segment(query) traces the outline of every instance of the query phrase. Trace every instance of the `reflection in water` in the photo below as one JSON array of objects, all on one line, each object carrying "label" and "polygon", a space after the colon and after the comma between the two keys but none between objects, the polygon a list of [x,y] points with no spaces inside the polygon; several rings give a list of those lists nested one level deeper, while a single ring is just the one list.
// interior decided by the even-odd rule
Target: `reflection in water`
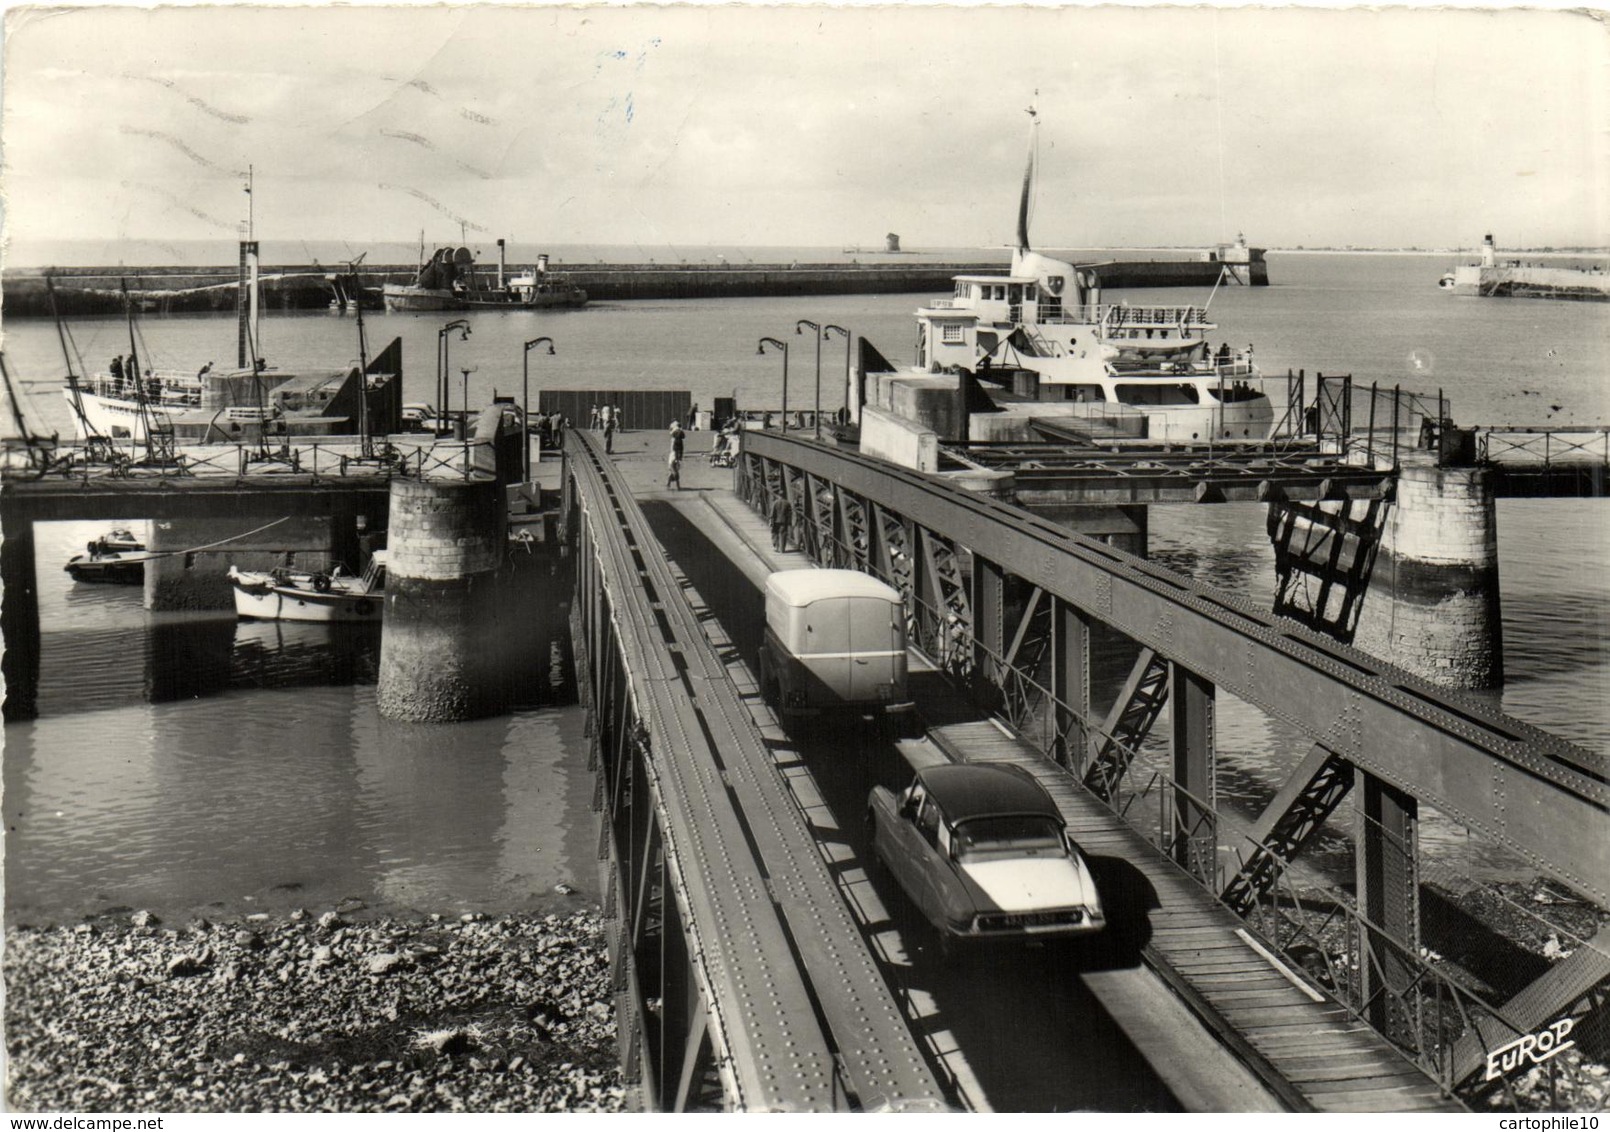
[{"label": "reflection in water", "polygon": [[382,627],[238,621],[231,613],[149,614],[141,608],[139,590],[118,591],[116,602],[89,601],[62,581],[42,592],[41,718],[5,728],[6,910],[11,922],[69,919],[114,907],[143,907],[180,916],[210,906],[234,912],[330,907],[347,897],[422,910],[520,911],[550,905],[561,882],[587,894],[596,888],[583,714],[576,706],[564,611],[539,621],[530,614],[568,581],[541,574],[511,599],[509,623],[520,627],[507,654],[518,701],[536,708],[470,724],[410,727],[380,720],[374,701]]}]

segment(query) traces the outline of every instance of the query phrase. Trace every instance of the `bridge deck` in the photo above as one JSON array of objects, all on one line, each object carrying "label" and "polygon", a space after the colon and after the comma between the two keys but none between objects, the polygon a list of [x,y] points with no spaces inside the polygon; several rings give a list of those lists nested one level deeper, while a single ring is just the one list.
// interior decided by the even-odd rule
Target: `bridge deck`
[{"label": "bridge deck", "polygon": [[1156,895],[1157,905],[1148,911],[1151,933],[1145,957],[1222,1035],[1231,1036],[1253,1069],[1284,1097],[1320,1111],[1459,1111],[1427,1076],[1366,1025],[1338,1005],[1309,990],[1251,945],[1240,920],[1056,765],[1047,762],[1030,746],[987,721],[946,725],[930,735],[959,762],[1011,762],[1029,769],[1055,799],[1074,838],[1092,854],[1118,856],[1140,870]]},{"label": "bridge deck", "polygon": [[[619,586],[613,610],[656,755],[652,768],[669,819],[666,854],[676,859],[677,897],[686,900],[699,935],[695,958],[708,973],[713,1011],[727,1022],[738,1079],[749,1084],[739,1102],[761,1108],[781,1101],[817,1111],[834,1107],[835,1061],[856,1091],[855,1103],[868,1108],[943,1109],[946,1101],[896,1008],[802,821],[771,768],[768,752],[657,548],[621,471],[589,443],[572,448],[590,507],[597,510],[600,545],[610,565],[605,584]],[[611,529],[609,512],[620,520],[619,530]]]}]

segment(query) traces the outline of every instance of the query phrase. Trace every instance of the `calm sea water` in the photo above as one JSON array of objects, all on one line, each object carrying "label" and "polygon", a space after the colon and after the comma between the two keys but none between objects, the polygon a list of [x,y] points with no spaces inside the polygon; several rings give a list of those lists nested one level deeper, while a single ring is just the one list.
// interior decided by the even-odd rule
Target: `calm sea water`
[{"label": "calm sea water", "polygon": [[[37,540],[43,649],[39,720],[5,727],[6,911],[12,921],[69,917],[113,905],[175,909],[329,904],[348,895],[385,908],[512,910],[544,906],[560,882],[591,896],[596,884],[582,722],[575,707],[544,707],[452,727],[383,722],[373,704],[378,641],[321,630],[237,625],[231,617],[146,614],[134,588],[74,586],[59,566],[102,526],[66,523],[42,527]],[[1454,298],[1435,287],[1448,256],[1274,255],[1271,288],[1221,288],[1211,304],[1225,341],[1248,345],[1269,374],[1300,368],[1447,395],[1460,424],[1610,423],[1610,305]],[[816,395],[816,341],[791,333],[798,318],[847,326],[901,365],[910,360],[916,295],[598,304],[572,313],[472,313],[472,337],[451,344],[455,404],[468,366],[471,401],[521,390],[522,342],[543,333],[555,339],[557,355],[531,354],[531,388],[689,389],[700,404],[732,394],[751,406],[778,402],[783,360],[755,354],[760,335],[789,340],[790,402],[806,404]],[[1500,564],[1509,684],[1495,695],[1504,710],[1600,752],[1610,751],[1609,510],[1603,501],[1504,501],[1500,507]],[[1267,604],[1273,567],[1258,506],[1155,507],[1150,552],[1169,566]],[[1224,790],[1248,812],[1270,793],[1307,744],[1257,712],[1228,700],[1218,711]],[[10,320],[3,339],[8,365],[27,390],[25,409],[48,430],[71,431],[59,386],[64,367],[52,325]],[[357,355],[356,323],[349,316],[273,315],[264,323],[264,354],[278,366],[340,364]],[[160,367],[233,363],[234,319],[179,316],[142,322],[143,354]],[[446,316],[368,316],[370,351],[403,338],[406,400],[434,400],[436,335]],[[1448,864],[1481,876],[1507,876],[1514,866],[1434,820],[1426,835]],[[119,319],[77,321],[72,338],[87,368],[129,348]],[[845,351],[838,339],[821,345],[822,405],[841,404]],[[1202,302],[1205,290],[1135,291],[1135,303]]]}]

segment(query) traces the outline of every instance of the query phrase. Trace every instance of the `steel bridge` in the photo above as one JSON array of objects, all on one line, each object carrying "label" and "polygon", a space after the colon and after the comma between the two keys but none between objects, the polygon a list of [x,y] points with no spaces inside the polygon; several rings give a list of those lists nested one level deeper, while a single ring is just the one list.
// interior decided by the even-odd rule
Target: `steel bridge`
[{"label": "steel bridge", "polygon": [[[1425,957],[1421,946],[1419,808],[1430,807],[1482,834],[1596,905],[1610,902],[1610,793],[1601,756],[1418,679],[1284,617],[1269,614],[989,497],[846,450],[771,432],[748,432],[737,470],[738,493],[818,565],[868,570],[906,595],[911,642],[978,695],[1020,737],[1124,816],[1152,814],[1155,846],[1278,950],[1322,964],[1317,979],[1331,997],[1382,1033],[1450,1091],[1481,1068],[1488,1053],[1564,1012],[1610,975],[1607,940],[1591,941],[1499,1009]],[[1249,830],[1234,829],[1218,807],[1213,718],[1219,688],[1287,724],[1312,744],[1295,771]],[[1349,792],[1358,799],[1357,898],[1334,901],[1317,925],[1291,867]],[[1141,652],[1115,705],[1104,717],[1093,714],[1091,638],[1099,624],[1138,642]],[[1129,781],[1141,744],[1168,704],[1171,772]]]},{"label": "steel bridge", "polygon": [[707,642],[636,503],[594,436],[570,433],[563,488],[578,585],[572,626],[596,769],[606,890],[623,1067],[644,1108],[674,1111],[714,1107],[756,1111],[939,1110],[947,1101],[897,1007],[721,661]]}]

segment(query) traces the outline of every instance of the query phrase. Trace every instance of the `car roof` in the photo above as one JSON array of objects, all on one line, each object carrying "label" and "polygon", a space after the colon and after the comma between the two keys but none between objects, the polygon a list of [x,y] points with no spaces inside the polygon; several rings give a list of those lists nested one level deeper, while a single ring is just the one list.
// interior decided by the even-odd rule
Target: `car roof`
[{"label": "car roof", "polygon": [[804,606],[825,598],[874,597],[894,603],[901,601],[899,591],[868,574],[856,570],[808,568],[771,573],[766,580],[766,593],[791,606]]},{"label": "car roof", "polygon": [[979,817],[1012,814],[1034,814],[1052,817],[1061,822],[1061,814],[1045,789],[1025,769],[1009,764],[947,764],[923,769],[916,775],[952,823],[957,823]]}]

